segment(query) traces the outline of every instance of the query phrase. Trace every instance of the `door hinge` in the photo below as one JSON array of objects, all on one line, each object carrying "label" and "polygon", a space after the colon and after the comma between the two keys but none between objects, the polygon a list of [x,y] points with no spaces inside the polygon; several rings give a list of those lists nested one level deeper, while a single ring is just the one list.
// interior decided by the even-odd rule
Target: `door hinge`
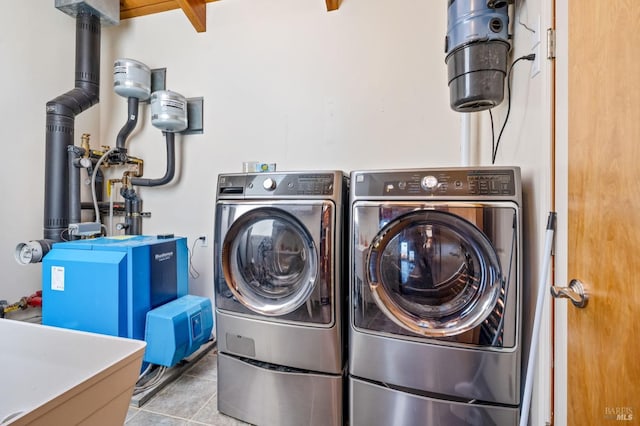
[{"label": "door hinge", "polygon": [[547,28],[547,59],[551,60],[556,58],[556,33],[555,29],[551,28]]}]

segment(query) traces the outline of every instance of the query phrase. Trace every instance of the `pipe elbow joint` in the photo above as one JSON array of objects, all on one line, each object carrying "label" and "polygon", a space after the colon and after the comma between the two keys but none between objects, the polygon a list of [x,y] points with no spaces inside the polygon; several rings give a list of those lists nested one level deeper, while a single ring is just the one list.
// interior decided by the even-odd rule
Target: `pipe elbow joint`
[{"label": "pipe elbow joint", "polygon": [[85,85],[87,88],[77,87],[55,98],[47,103],[46,106],[47,114],[62,115],[70,117],[74,117],[79,114],[88,109],[99,102],[98,90],[86,90],[93,85]]}]

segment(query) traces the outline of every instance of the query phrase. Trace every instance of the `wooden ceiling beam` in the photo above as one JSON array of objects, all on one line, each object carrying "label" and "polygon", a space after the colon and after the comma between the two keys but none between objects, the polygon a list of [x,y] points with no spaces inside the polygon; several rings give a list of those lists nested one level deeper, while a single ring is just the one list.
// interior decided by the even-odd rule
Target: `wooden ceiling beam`
[{"label": "wooden ceiling beam", "polygon": [[[197,32],[206,32],[206,3],[213,2],[219,0],[120,0],[120,19],[127,19],[181,8]],[[325,0],[327,11],[337,10],[340,6],[341,0]]]},{"label": "wooden ceiling beam", "polygon": [[176,0],[178,4],[192,24],[197,32],[206,32],[206,4],[205,0]]},{"label": "wooden ceiling beam", "polygon": [[174,0],[157,0],[153,1],[145,0],[120,0],[120,19],[127,19],[157,13],[163,12],[179,8],[179,7]]},{"label": "wooden ceiling beam", "polygon": [[330,11],[337,10],[339,7],[341,0],[325,0],[326,2],[327,11]]}]

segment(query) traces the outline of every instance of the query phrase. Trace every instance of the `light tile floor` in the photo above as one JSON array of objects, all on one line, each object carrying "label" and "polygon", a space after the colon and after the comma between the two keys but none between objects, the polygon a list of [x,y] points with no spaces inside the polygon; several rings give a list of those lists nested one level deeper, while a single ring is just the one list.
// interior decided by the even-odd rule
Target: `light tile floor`
[{"label": "light tile floor", "polygon": [[165,425],[169,426],[204,425],[227,426],[238,426],[247,424],[217,412],[217,348],[213,348],[192,367],[139,408],[130,407],[127,414],[126,426],[148,426]]}]

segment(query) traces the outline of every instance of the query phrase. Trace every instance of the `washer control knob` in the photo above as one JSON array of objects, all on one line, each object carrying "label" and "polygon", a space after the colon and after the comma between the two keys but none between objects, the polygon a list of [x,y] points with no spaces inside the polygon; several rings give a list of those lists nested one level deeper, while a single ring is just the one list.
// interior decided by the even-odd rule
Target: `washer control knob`
[{"label": "washer control knob", "polygon": [[436,177],[432,175],[429,175],[422,178],[421,185],[423,189],[428,190],[435,188],[438,184],[438,181]]},{"label": "washer control knob", "polygon": [[263,188],[268,191],[272,191],[275,190],[276,186],[276,182],[275,180],[271,178],[268,178],[263,181]]}]

